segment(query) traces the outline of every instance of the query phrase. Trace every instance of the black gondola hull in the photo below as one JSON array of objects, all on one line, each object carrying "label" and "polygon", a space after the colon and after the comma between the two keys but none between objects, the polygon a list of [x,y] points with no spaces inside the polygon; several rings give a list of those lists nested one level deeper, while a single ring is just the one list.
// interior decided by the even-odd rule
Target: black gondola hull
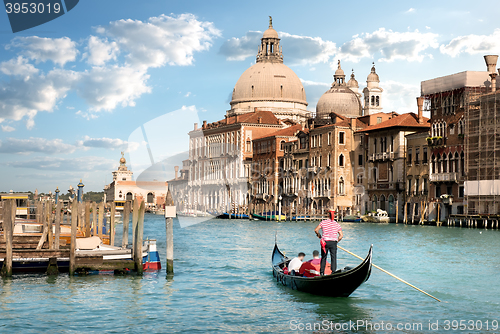
[{"label": "black gondola hull", "polygon": [[372,264],[372,246],[367,256],[363,262],[355,268],[347,269],[343,269],[330,275],[314,277],[305,277],[288,275],[283,273],[283,268],[290,260],[283,255],[275,244],[272,257],[273,275],[277,281],[283,285],[296,290],[318,295],[333,297],[347,297],[353,293],[356,289],[370,277]]}]

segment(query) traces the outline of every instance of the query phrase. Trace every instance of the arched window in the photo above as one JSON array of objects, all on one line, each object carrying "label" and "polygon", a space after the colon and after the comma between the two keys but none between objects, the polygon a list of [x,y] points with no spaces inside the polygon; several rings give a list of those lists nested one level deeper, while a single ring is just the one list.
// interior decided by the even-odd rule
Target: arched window
[{"label": "arched window", "polygon": [[344,155],[342,154],[339,155],[338,163],[339,167],[344,167]]},{"label": "arched window", "polygon": [[385,202],[386,200],[384,195],[381,195],[380,200],[380,209],[382,210],[386,210],[386,202]]},{"label": "arched window", "polygon": [[380,97],[378,96],[376,96],[376,106],[378,107],[380,104]]},{"label": "arched window", "polygon": [[154,194],[150,192],[150,193],[147,194],[147,203],[152,203],[150,204],[154,203]]},{"label": "arched window", "polygon": [[391,193],[388,198],[388,214],[391,215],[395,214],[394,196]]},{"label": "arched window", "polygon": [[280,150],[283,151],[284,149],[285,142],[283,139],[280,143]]},{"label": "arched window", "polygon": [[375,195],[373,195],[372,200],[372,211],[376,211],[378,209],[377,196]]},{"label": "arched window", "polygon": [[454,161],[453,160],[454,166],[454,172],[457,173],[459,172],[459,157],[458,152],[455,152]]},{"label": "arched window", "polygon": [[130,192],[129,191],[126,195],[126,200],[133,200],[133,194]]},{"label": "arched window", "polygon": [[431,160],[431,168],[430,172],[432,173],[436,173],[436,156],[433,154],[432,153]]},{"label": "arched window", "polygon": [[371,106],[375,106],[375,96],[371,96]]},{"label": "arched window", "polygon": [[460,159],[460,168],[461,176],[464,176],[465,174],[465,169],[464,160],[465,162],[464,156],[464,152],[461,152]]},{"label": "arched window", "polygon": [[247,152],[251,152],[252,150],[252,143],[250,139],[248,138],[246,142],[246,148]]},{"label": "arched window", "polygon": [[343,177],[340,177],[339,181],[339,185],[338,190],[339,195],[344,195],[345,193],[345,185]]}]

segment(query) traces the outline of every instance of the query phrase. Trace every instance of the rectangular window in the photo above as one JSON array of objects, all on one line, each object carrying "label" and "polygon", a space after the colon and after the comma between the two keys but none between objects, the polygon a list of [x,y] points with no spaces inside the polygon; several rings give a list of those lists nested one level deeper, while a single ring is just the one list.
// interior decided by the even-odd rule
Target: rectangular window
[{"label": "rectangular window", "polygon": [[420,147],[416,147],[415,150],[415,162],[417,165],[420,161]]},{"label": "rectangular window", "polygon": [[321,133],[319,136],[318,143],[318,147],[322,147],[322,140],[323,138]]},{"label": "rectangular window", "polygon": [[424,164],[428,163],[428,158],[427,147],[423,147],[423,156],[422,161]]},{"label": "rectangular window", "polygon": [[363,155],[358,155],[358,165],[361,166],[363,165]]},{"label": "rectangular window", "polygon": [[412,164],[412,148],[408,148],[407,160],[407,164],[410,165]]},{"label": "rectangular window", "polygon": [[440,184],[439,184],[435,186],[435,198],[439,198],[441,195],[441,188]]},{"label": "rectangular window", "polygon": [[331,145],[331,134],[333,133],[329,132],[328,134],[327,143],[329,145]]},{"label": "rectangular window", "polygon": [[463,198],[464,196],[464,186],[459,186],[458,191],[458,196],[459,198]]},{"label": "rectangular window", "polygon": [[339,144],[344,145],[345,143],[345,132],[341,131],[340,133],[339,131]]},{"label": "rectangular window", "polygon": [[377,117],[377,124],[380,124],[382,121],[382,117]]}]

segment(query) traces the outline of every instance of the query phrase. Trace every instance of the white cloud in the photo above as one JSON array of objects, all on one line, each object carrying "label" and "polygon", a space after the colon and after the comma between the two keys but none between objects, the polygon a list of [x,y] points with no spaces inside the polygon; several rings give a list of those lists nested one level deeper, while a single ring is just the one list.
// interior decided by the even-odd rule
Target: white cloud
[{"label": "white cloud", "polygon": [[222,45],[219,50],[219,54],[224,55],[228,61],[242,61],[250,57],[255,57],[257,54],[259,44],[262,36],[262,32],[258,31],[249,31],[242,38],[233,37],[225,41]]},{"label": "white cloud", "polygon": [[188,97],[192,95],[192,93],[191,92],[187,92],[184,96],[184,97]]},{"label": "white cloud", "polygon": [[343,44],[340,48],[339,54],[336,56],[345,61],[359,62],[363,58],[375,58],[377,54],[381,55],[380,61],[385,61],[390,62],[395,60],[422,61],[427,54],[422,53],[429,48],[437,48],[439,45],[437,41],[437,34],[429,33],[422,33],[417,30],[413,32],[392,32],[394,31],[381,28],[372,33],[364,33],[360,35],[353,36],[352,40]]},{"label": "white cloud", "polygon": [[26,59],[21,56],[17,56],[19,57],[0,63],[0,71],[9,76],[18,76],[23,77],[24,80],[29,80],[30,76],[38,73],[40,71],[27,61]]},{"label": "white cloud", "polygon": [[399,113],[417,112],[416,96],[420,96],[420,89],[419,85],[414,85],[402,83],[390,80],[384,80],[383,85],[384,90],[383,97],[382,105],[385,112],[395,111]]},{"label": "white cloud", "polygon": [[[280,31],[279,35],[281,39],[280,45],[283,50],[284,58],[287,64],[295,65],[298,64],[303,65],[329,62],[336,52],[336,46],[334,42],[324,40],[319,37],[314,37],[295,35]],[[262,35],[261,31],[248,31],[245,36],[239,38],[233,37],[225,41],[218,52],[225,56],[228,61],[241,61],[257,55],[258,49]]]},{"label": "white cloud", "polygon": [[474,35],[474,34],[462,36],[453,39],[446,45],[441,45],[440,48],[441,53],[454,57],[462,53],[475,54],[496,54],[500,53],[500,28],[496,28],[491,35]]},{"label": "white cloud", "polygon": [[59,69],[55,69],[46,74],[34,75],[27,79],[16,76],[12,76],[9,82],[0,82],[0,123],[7,119],[18,121],[26,117],[26,125],[29,130],[34,126],[34,118],[38,112],[43,111],[53,112],[57,102],[61,100],[72,87],[80,75],[76,72]]},{"label": "white cloud", "polygon": [[146,72],[135,69],[130,66],[119,67],[117,64],[109,67],[94,67],[89,71],[84,72],[79,80],[77,90],[79,94],[90,106],[90,111],[99,111],[103,110],[110,111],[114,109],[119,105],[123,107],[130,106],[135,106],[135,100],[145,93],[151,92],[151,88],[146,83],[150,76]]},{"label": "white cloud", "polygon": [[34,36],[27,37],[17,37],[13,39],[11,43],[6,46],[7,50],[11,48],[20,48],[22,54],[28,58],[33,60],[37,63],[42,62],[51,61],[61,66],[70,61],[75,61],[78,51],[76,48],[76,43],[67,37],[57,38],[45,38]]},{"label": "white cloud", "polygon": [[11,132],[15,131],[15,128],[11,126],[5,125],[1,125],[1,128],[3,132]]},{"label": "white cloud", "polygon": [[404,13],[407,14],[414,13],[416,11],[415,8],[410,8]]},{"label": "white cloud", "polygon": [[24,168],[35,169],[39,171],[43,170],[68,171],[109,171],[116,167],[116,161],[95,156],[86,156],[84,157],[73,157],[69,158],[49,157],[36,157],[30,160],[10,162],[4,163],[8,166],[16,168]]},{"label": "white cloud", "polygon": [[308,64],[325,63],[329,61],[335,54],[337,50],[334,42],[324,40],[319,37],[314,37],[294,35],[283,32],[282,31],[281,36],[284,49],[284,56],[290,64],[299,64],[304,65]]},{"label": "white cloud", "polygon": [[[0,124],[7,119],[17,121],[25,119],[28,129],[34,127],[34,118],[39,111],[53,111],[58,103],[65,97],[69,90],[75,90],[87,103],[89,107],[86,111],[78,111],[77,114],[88,119],[96,118],[99,111],[111,111],[119,106],[134,106],[137,99],[145,93],[151,92],[151,88],[147,84],[149,77],[148,68],[167,65],[189,65],[193,63],[195,53],[209,49],[213,39],[221,34],[212,23],[198,20],[193,14],[184,14],[177,16],[169,16],[163,15],[151,18],[146,21],[130,20],[120,20],[95,29],[102,37],[90,36],[83,57],[92,68],[82,71],[65,71],[61,69],[54,69],[45,74],[29,63],[27,59],[37,63],[51,61],[61,66],[70,61],[75,61],[78,53],[77,44],[67,37],[60,38],[16,37],[5,48],[17,51],[17,58],[1,63],[0,71],[10,77],[10,82],[0,82]],[[118,54],[124,55],[126,62],[119,62]],[[112,60],[117,61],[112,65],[107,64]]]},{"label": "white cloud", "polygon": [[98,115],[93,112],[83,112],[80,110],[78,110],[75,114],[80,116],[88,120],[93,119],[99,118],[98,117]]},{"label": "white cloud", "polygon": [[116,42],[109,42],[107,38],[105,39],[101,39],[95,36],[90,36],[86,50],[82,57],[83,59],[87,59],[87,61],[90,65],[94,65],[101,66],[110,60],[116,60],[117,56],[119,53],[119,48]]},{"label": "white cloud", "polygon": [[145,67],[160,67],[166,64],[175,65],[191,65],[194,60],[193,53],[208,50],[214,37],[220,36],[220,31],[216,29],[212,22],[200,21],[192,14],[182,14],[177,16],[161,15],[157,17],[152,17],[147,21],[134,20],[130,19],[111,22],[108,26],[100,26],[95,30],[100,34],[114,39],[121,49],[128,52],[127,59],[131,65]]},{"label": "white cloud", "polygon": [[137,150],[141,146],[145,143],[129,142],[116,138],[115,139],[103,137],[104,138],[92,138],[88,136],[84,136],[84,140],[78,142],[78,146],[90,148],[101,148],[115,150],[115,149],[128,152]]},{"label": "white cloud", "polygon": [[9,138],[0,142],[0,153],[21,154],[39,153],[50,154],[73,153],[77,148],[73,145],[64,143],[61,139],[53,139],[51,140],[43,138],[37,138],[31,137],[27,139]]}]

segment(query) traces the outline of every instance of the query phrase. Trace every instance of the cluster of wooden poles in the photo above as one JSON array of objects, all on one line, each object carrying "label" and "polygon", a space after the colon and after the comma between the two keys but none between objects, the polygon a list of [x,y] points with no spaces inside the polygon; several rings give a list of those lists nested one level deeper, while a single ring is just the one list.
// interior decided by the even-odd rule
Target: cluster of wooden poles
[{"label": "cluster of wooden poles", "polygon": [[[105,211],[105,203],[73,202],[65,215],[61,202],[57,203],[53,211],[54,203],[49,201],[45,202],[37,202],[35,206],[37,223],[42,224],[42,234],[36,248],[29,245],[13,244],[16,207],[16,201],[8,199],[3,202],[3,235],[5,243],[5,257],[1,275],[12,276],[12,262],[13,256],[32,258],[49,258],[48,274],[57,273],[57,259],[63,257],[70,258],[69,272],[72,276],[79,267],[85,267],[88,263],[84,256],[76,256],[76,236],[83,237],[98,236],[103,240],[109,240],[109,244],[114,246],[115,240],[115,203],[111,203],[110,212],[110,224],[109,235],[104,235],[103,230]],[[135,200],[132,207],[132,201],[127,201],[124,206],[123,215],[123,234],[121,246],[126,249],[128,242],[130,215],[132,212],[132,251],[135,269],[138,273],[142,273],[142,255],[143,233],[145,206],[143,202]],[[71,226],[69,250],[66,239],[61,238],[61,226],[64,222],[66,217],[66,224]],[[105,263],[106,269],[113,269],[113,263]],[[118,267],[124,263],[117,263]]]}]

